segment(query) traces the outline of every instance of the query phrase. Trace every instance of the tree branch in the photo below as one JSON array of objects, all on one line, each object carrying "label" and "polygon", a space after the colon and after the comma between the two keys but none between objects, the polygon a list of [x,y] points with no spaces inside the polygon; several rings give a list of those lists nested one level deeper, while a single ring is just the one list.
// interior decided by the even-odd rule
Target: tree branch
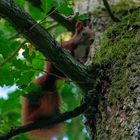
[{"label": "tree branch", "polygon": [[6,38],[9,40],[11,40],[19,37],[20,34],[18,33],[14,33],[16,34],[13,34]]},{"label": "tree branch", "polygon": [[57,24],[59,23],[55,23],[50,26],[46,28],[46,30],[50,30],[59,25]]},{"label": "tree branch", "polygon": [[113,21],[118,22],[120,22],[120,19],[112,13],[114,12],[112,11],[110,6],[107,0],[103,0],[104,5],[106,8],[108,12],[108,13]]},{"label": "tree branch", "polygon": [[[4,17],[7,20],[16,28],[16,30],[26,37],[28,41],[32,43],[35,47],[38,50],[43,53],[44,56],[56,67],[66,75],[73,81],[86,93],[88,93],[88,90],[91,90],[93,86],[93,81],[94,77],[93,74],[89,73],[89,72],[84,65],[82,65],[77,61],[66,51],[58,45],[58,44],[46,30],[40,25],[36,23],[37,22],[30,17],[26,12],[22,10],[14,4],[12,0],[6,0],[8,1],[2,0],[0,0],[0,16]],[[78,81],[83,81],[79,83],[78,82]]]},{"label": "tree branch", "polygon": [[[20,34],[18,33],[14,33],[16,34],[13,34],[6,38],[9,40],[10,40],[20,37]],[[59,25],[57,24],[59,23],[55,23],[53,24],[47,28],[46,29],[46,30],[50,30]]]},{"label": "tree branch", "polygon": [[11,131],[6,134],[2,136],[0,136],[0,140],[7,140],[22,133],[28,132],[39,128],[43,128],[47,126],[48,126],[48,127],[57,123],[60,123],[67,120],[78,116],[83,113],[86,109],[87,108],[87,104],[85,103],[80,106],[71,111],[61,114],[57,116],[51,117],[50,119],[44,120],[43,120],[36,122],[28,124],[27,125],[12,129]]},{"label": "tree branch", "polygon": [[[76,20],[72,19],[68,19],[64,16],[60,14],[53,8],[52,8],[48,14],[50,14],[51,19],[52,18],[67,29],[69,31],[74,32],[75,30],[75,28]],[[49,13],[53,12],[52,13],[52,14]]]}]

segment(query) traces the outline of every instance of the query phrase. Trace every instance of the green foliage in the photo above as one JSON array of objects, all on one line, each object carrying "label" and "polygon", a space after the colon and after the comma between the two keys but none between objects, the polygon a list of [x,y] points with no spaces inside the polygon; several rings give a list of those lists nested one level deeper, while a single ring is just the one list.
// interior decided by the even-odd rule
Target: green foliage
[{"label": "green foliage", "polygon": [[125,11],[129,11],[130,9],[134,9],[138,7],[139,5],[140,4],[136,3],[132,0],[121,0],[121,1],[116,4],[117,5],[112,6],[114,12],[118,14],[122,12],[123,14]]},{"label": "green foliage", "polygon": [[57,4],[56,3],[54,0],[48,1],[50,0],[41,0],[42,4],[41,8],[42,6],[42,8],[45,12],[45,13],[49,12],[52,8],[53,7]]},{"label": "green foliage", "polygon": [[[21,105],[20,104],[20,96],[28,96],[28,93],[33,92],[35,95],[40,89],[35,86],[32,81],[42,73],[44,72],[44,63],[45,59],[43,55],[39,52],[33,48],[29,48],[29,43],[25,43],[24,45],[21,45],[25,39],[19,35],[17,33],[6,20],[1,19],[0,22],[0,80],[0,87],[6,86],[11,87],[9,86],[15,85],[19,88],[14,92],[8,94],[8,99],[4,99],[0,97],[0,135],[1,135],[9,131],[11,128],[16,127],[21,125],[20,116]],[[25,9],[35,20],[40,21],[46,17],[46,14],[52,7],[56,8],[61,13],[65,15],[72,15],[73,13],[72,4],[72,0],[64,1],[66,0],[53,1],[55,0],[41,0],[41,5],[37,6],[33,6],[29,1],[21,0],[14,0],[20,7]],[[80,104],[80,90],[72,83],[68,83],[61,80],[58,83],[58,90],[62,97],[63,101],[62,112],[69,111],[73,109]],[[81,117],[75,119],[66,121],[65,137],[68,137],[69,140],[76,139],[85,140],[89,139],[82,123],[83,118]],[[57,26],[48,31],[56,38],[62,33],[67,30],[61,26]],[[48,16],[47,19],[41,24],[46,28],[50,27],[55,22],[50,20]],[[12,139],[15,140],[27,140],[26,135],[22,135]],[[12,55],[20,46],[20,53],[16,52],[13,57]],[[18,35],[14,37],[15,33]],[[8,59],[10,55],[12,57],[9,59]],[[80,16],[78,14],[77,18]],[[49,19],[50,21],[45,21]],[[85,17],[84,15],[82,19]],[[33,99],[34,101],[37,99]]]},{"label": "green foliage", "polygon": [[140,19],[139,10],[137,12],[133,13],[133,17],[131,14],[124,18],[123,21],[118,24],[117,23],[115,24],[106,31],[103,38],[101,42],[101,48],[96,51],[95,56],[95,63],[105,62],[109,62],[113,63],[117,61],[119,57],[125,57],[127,54],[130,48],[133,47],[135,42],[137,42],[138,38],[138,36],[135,36],[136,32],[134,31],[138,28],[139,28]]},{"label": "green foliage", "polygon": [[[134,47],[136,47],[140,40],[139,34],[140,22],[140,13],[139,15],[140,10],[138,10],[131,14],[130,14],[123,19],[122,22],[115,24],[106,31],[103,38],[101,42],[101,48],[96,51],[95,56],[95,63],[110,63],[112,66],[113,74],[113,78],[110,96],[112,96],[111,100],[110,101],[111,104],[115,104],[120,97],[121,95],[121,98],[126,96],[127,86],[129,83],[129,81],[127,81],[128,74],[126,70],[127,70],[128,64],[129,63],[128,58],[130,55],[130,50],[134,49]],[[122,77],[123,75],[123,79]]]},{"label": "green foliage", "polygon": [[[7,100],[0,99],[0,129],[1,127],[0,131],[0,135],[4,133],[5,132],[9,131],[11,128],[11,127],[15,126],[13,127],[18,126],[16,125],[20,123],[20,118],[19,120],[20,114],[19,115],[20,110],[20,106],[19,101],[17,103],[17,100],[19,100],[19,95],[16,93],[12,94],[10,94],[9,97],[9,99]],[[13,102],[14,100],[14,104]]]},{"label": "green foliage", "polygon": [[72,15],[73,14],[72,5],[72,0],[69,0],[65,1],[67,0],[62,0],[58,1],[52,0],[51,1],[49,0],[43,1],[45,0],[41,0],[42,2],[42,7],[43,9],[46,13],[49,12],[52,8],[56,8],[58,12],[59,12],[65,15]]}]

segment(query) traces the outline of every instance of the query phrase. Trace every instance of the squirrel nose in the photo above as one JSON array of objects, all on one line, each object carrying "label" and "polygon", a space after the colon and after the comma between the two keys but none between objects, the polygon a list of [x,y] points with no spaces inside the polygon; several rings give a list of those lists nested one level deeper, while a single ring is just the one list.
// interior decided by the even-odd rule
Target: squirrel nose
[{"label": "squirrel nose", "polygon": [[91,40],[90,38],[90,40],[91,45],[94,41],[93,37]]}]

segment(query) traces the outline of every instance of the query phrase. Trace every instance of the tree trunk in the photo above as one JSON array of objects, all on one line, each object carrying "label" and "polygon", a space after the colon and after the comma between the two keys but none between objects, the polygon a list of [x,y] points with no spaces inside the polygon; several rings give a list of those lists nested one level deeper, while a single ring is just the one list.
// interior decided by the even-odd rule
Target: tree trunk
[{"label": "tree trunk", "polygon": [[[100,113],[97,120],[96,125],[96,130],[95,139],[100,140],[119,140],[117,139],[126,140],[140,140],[140,13],[140,8],[131,14],[126,17],[119,23],[115,24],[105,32],[104,36],[102,40],[101,47],[100,49],[96,51],[95,56],[95,63],[102,65],[102,73],[100,85],[102,90],[99,90],[100,97],[99,102],[98,109]],[[93,120],[91,119],[89,122]]]}]

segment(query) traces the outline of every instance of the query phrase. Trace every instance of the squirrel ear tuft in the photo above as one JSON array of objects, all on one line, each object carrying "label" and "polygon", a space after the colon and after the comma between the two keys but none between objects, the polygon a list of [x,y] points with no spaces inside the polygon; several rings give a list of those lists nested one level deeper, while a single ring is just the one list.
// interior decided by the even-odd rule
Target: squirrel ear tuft
[{"label": "squirrel ear tuft", "polygon": [[84,27],[84,26],[83,22],[79,21],[76,23],[76,31],[79,33]]}]

